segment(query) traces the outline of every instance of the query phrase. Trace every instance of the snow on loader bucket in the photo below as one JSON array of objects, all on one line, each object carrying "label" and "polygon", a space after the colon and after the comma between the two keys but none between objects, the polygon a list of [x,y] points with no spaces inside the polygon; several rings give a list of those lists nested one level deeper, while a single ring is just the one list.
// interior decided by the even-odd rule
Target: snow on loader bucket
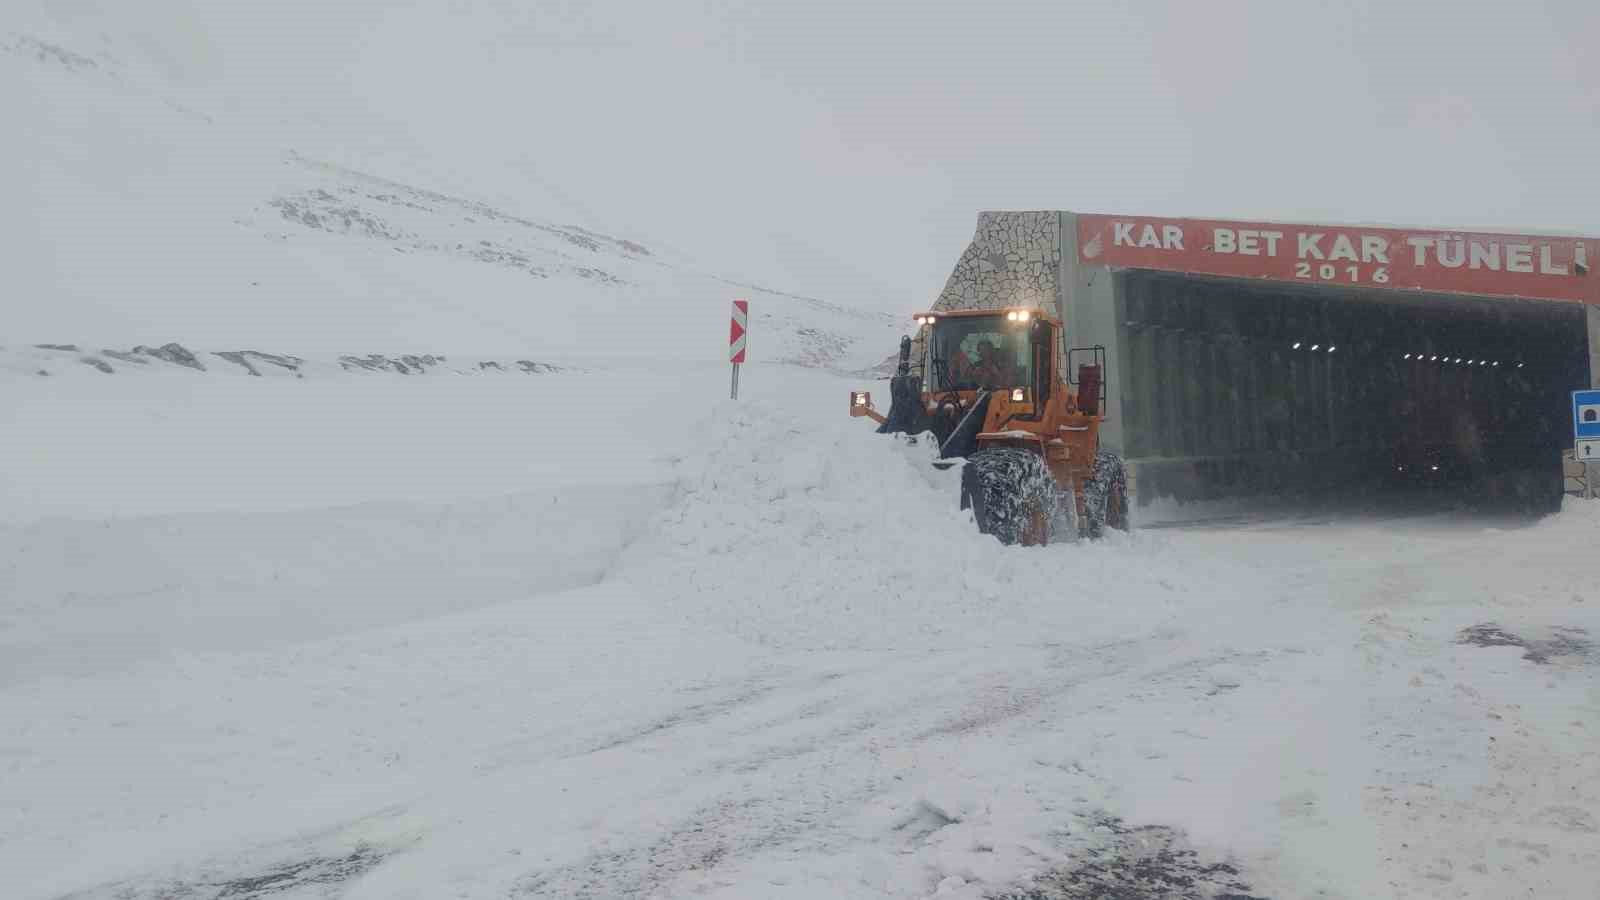
[{"label": "snow on loader bucket", "polygon": [[1081,356],[1075,379],[1064,378],[1058,362],[1061,325],[1052,315],[1029,307],[930,313],[915,317],[925,332],[920,374],[912,374],[912,338],[902,337],[897,373],[890,381],[891,406],[887,416],[874,408],[869,391],[851,392],[850,415],[877,421],[879,433],[931,434],[939,441],[941,469],[962,463],[961,509],[972,509],[980,531],[1008,544],[1039,545],[1056,540],[1100,537],[1106,528],[1128,529],[1128,503],[1125,467],[1122,460],[1099,445],[1099,430],[1105,416],[1104,347],[1077,348],[1067,353],[1066,372]]}]

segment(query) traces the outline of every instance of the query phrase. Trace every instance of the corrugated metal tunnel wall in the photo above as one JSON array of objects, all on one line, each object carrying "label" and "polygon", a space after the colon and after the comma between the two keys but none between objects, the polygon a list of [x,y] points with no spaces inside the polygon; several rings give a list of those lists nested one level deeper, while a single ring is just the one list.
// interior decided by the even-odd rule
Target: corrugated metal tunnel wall
[{"label": "corrugated metal tunnel wall", "polygon": [[1115,275],[1125,455],[1137,465],[1141,505],[1165,497],[1187,502],[1270,492],[1343,490],[1369,483],[1390,468],[1395,449],[1449,446],[1471,462],[1474,475],[1485,479],[1507,473],[1548,470],[1559,487],[1559,451],[1570,442],[1566,392],[1589,381],[1584,310],[1574,305],[1246,282],[1128,270]]}]

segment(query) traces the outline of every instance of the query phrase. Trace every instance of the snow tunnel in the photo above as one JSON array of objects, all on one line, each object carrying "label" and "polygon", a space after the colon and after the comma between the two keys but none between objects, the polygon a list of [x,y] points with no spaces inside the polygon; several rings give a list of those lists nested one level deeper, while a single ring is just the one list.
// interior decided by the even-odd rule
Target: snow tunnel
[{"label": "snow tunnel", "polygon": [[1574,304],[1235,280],[1132,270],[1116,273],[1116,343],[1120,351],[1122,451],[1138,467],[1140,496],[1148,503],[1164,498],[1183,503],[1262,493],[1280,496],[1423,491],[1542,507],[1560,503],[1562,452],[1572,445],[1568,392],[1590,381],[1585,311]]},{"label": "snow tunnel", "polygon": [[1055,304],[1065,324],[1064,344],[1106,348],[1109,415],[1101,439],[1129,461],[1135,512],[1248,498],[1394,496],[1416,491],[1546,510],[1559,504],[1563,488],[1563,453],[1571,450],[1570,394],[1600,377],[1600,279],[1589,267],[1600,260],[1600,240],[1583,237],[1353,226],[1034,212],[981,212],[974,237],[933,306],[935,310]]}]

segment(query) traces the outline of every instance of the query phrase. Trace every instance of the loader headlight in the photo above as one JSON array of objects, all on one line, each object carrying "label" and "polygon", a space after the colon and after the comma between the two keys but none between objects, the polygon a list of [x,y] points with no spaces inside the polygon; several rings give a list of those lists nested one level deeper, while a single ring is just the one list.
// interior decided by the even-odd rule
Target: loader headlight
[{"label": "loader headlight", "polygon": [[866,406],[869,398],[865,392],[851,392],[851,401],[853,406],[862,407]]},{"label": "loader headlight", "polygon": [[1011,389],[1011,398],[1012,402],[1024,402],[1026,399],[1026,389],[1019,387]]}]

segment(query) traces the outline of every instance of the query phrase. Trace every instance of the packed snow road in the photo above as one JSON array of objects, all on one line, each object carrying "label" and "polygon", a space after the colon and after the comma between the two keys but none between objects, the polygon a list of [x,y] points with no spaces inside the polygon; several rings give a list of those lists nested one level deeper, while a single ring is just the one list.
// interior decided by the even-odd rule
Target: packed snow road
[{"label": "packed snow road", "polygon": [[[1007,549],[977,534],[954,500],[957,474],[928,467],[929,446],[881,437],[843,415],[844,381],[804,371],[755,368],[741,403],[713,403],[723,370],[678,372],[673,400],[633,379],[552,378],[523,403],[540,410],[581,389],[559,432],[494,424],[497,441],[524,441],[527,469],[502,445],[453,475],[448,454],[481,445],[472,432],[431,436],[420,487],[361,472],[364,505],[269,504],[193,495],[178,505],[161,485],[143,485],[151,516],[31,520],[0,530],[0,894],[25,898],[398,897],[1097,897],[1096,879],[1161,877],[1161,860],[1194,859],[1195,885],[1126,896],[1590,898],[1600,861],[1600,581],[1589,572],[1600,535],[1600,503],[1535,523],[1441,516],[1137,532],[1093,544]],[[454,415],[483,383],[465,380],[371,403],[367,415]],[[286,417],[275,399],[239,395],[226,408]],[[603,479],[597,451],[634,462]],[[492,498],[480,488],[499,477],[519,493]],[[348,434],[334,459],[361,459]]]}]

